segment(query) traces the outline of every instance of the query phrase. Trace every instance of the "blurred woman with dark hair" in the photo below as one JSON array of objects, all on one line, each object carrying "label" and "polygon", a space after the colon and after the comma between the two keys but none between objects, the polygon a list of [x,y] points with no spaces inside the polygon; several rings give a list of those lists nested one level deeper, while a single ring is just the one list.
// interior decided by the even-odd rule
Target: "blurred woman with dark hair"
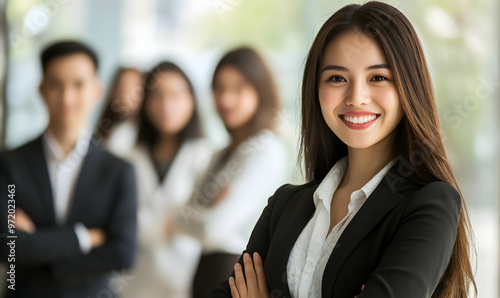
[{"label": "blurred woman with dark hair", "polygon": [[301,150],[308,183],[301,185],[284,185],[275,192],[254,229],[246,249],[235,266],[233,273],[211,297],[317,297],[465,298],[477,295],[471,263],[472,232],[465,203],[446,155],[441,134],[432,83],[420,41],[411,23],[398,9],[385,3],[371,1],[361,5],[347,5],[332,15],[320,29],[310,49],[305,66],[302,87],[302,127]]},{"label": "blurred woman with dark hair", "polygon": [[143,92],[142,81],[142,73],[138,70],[134,68],[119,68],[114,75],[109,93],[104,110],[98,124],[98,130],[99,136],[102,140],[106,149],[118,156],[125,156],[135,144],[138,132],[138,114]]},{"label": "blurred woman with dark hair", "polygon": [[178,217],[174,224],[174,230],[179,230],[194,235],[200,240],[202,247],[202,254],[193,284],[193,297],[206,297],[231,271],[234,263],[243,249],[254,225],[266,203],[266,195],[287,179],[286,152],[282,142],[272,129],[279,106],[279,101],[274,80],[271,73],[258,53],[251,48],[243,47],[229,52],[220,61],[215,70],[212,83],[212,90],[217,110],[231,138],[229,145],[214,156],[211,162],[207,173],[197,186],[192,197],[182,210],[183,217]]},{"label": "blurred woman with dark hair", "polygon": [[170,62],[162,62],[145,75],[143,99],[139,114],[139,132],[137,145],[128,156],[135,167],[137,175],[139,204],[138,217],[139,230],[138,234],[139,250],[136,266],[130,274],[135,277],[124,290],[123,297],[189,297],[191,281],[196,267],[200,251],[198,242],[190,236],[179,234],[167,238],[166,224],[168,217],[174,215],[177,207],[186,203],[192,193],[196,179],[205,172],[213,152],[211,145],[202,136],[194,91],[192,85],[185,73],[176,65]]}]

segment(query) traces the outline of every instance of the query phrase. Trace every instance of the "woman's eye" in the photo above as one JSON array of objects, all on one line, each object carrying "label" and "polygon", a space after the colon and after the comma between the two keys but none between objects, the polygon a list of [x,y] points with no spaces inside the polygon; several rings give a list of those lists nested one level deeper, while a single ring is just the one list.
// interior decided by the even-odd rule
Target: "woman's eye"
[{"label": "woman's eye", "polygon": [[329,81],[334,82],[343,82],[347,81],[343,78],[339,76],[333,76],[329,78]]},{"label": "woman's eye", "polygon": [[381,81],[388,80],[387,78],[383,76],[378,75],[374,77],[373,76],[372,81]]}]

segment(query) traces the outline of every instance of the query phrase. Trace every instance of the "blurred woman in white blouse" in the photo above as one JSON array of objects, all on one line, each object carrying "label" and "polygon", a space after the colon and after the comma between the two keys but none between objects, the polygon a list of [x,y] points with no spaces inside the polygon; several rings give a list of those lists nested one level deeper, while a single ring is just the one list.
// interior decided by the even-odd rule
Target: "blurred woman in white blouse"
[{"label": "blurred woman in white blouse", "polygon": [[202,254],[193,283],[193,297],[207,297],[217,285],[231,273],[232,267],[245,247],[251,231],[274,189],[287,180],[287,152],[278,135],[271,130],[279,107],[279,101],[275,85],[271,73],[258,53],[252,49],[244,47],[231,51],[224,56],[216,67],[212,83],[212,90],[217,110],[231,138],[230,144],[213,157],[207,173],[197,185],[194,193],[189,202],[177,214],[176,220],[172,223],[174,231],[182,231],[198,238],[202,246]]},{"label": "blurred woman in white blouse", "polygon": [[140,112],[140,126],[137,146],[132,151],[128,159],[134,164],[137,176],[139,204],[138,216],[139,230],[139,250],[135,268],[130,274],[133,278],[124,291],[123,297],[189,297],[191,281],[199,258],[200,248],[198,241],[187,235],[180,234],[167,238],[166,230],[167,214],[175,214],[175,207],[186,203],[192,193],[196,179],[200,174],[205,172],[213,152],[209,143],[202,137],[193,88],[187,76],[178,66],[169,62],[162,62],[154,68],[145,76],[144,89],[144,98]]}]

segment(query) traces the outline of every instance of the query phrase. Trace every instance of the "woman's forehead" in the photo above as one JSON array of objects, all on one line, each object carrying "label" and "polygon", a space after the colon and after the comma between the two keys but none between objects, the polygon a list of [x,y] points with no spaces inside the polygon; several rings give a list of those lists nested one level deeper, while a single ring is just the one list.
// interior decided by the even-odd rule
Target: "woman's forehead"
[{"label": "woman's forehead", "polygon": [[387,60],[383,51],[377,42],[377,41],[367,35],[357,31],[350,31],[343,33],[331,40],[326,46],[323,54],[322,65],[323,67],[330,64],[339,65],[348,68],[348,66],[355,67],[361,67],[369,65],[383,64],[387,64]]}]

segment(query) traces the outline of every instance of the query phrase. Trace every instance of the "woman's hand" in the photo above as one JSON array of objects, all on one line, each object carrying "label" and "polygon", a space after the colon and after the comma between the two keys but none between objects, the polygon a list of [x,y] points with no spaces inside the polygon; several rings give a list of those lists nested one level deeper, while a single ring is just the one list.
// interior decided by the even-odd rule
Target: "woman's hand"
[{"label": "woman's hand", "polygon": [[[361,289],[361,291],[364,289],[365,285],[363,285]],[[353,298],[357,298],[359,296],[357,295]]]},{"label": "woman's hand", "polygon": [[267,287],[267,282],[265,277],[262,259],[256,251],[253,255],[253,263],[251,256],[247,253],[244,254],[243,259],[245,270],[246,282],[242,270],[242,266],[238,263],[234,266],[235,274],[235,278],[231,277],[229,279],[229,283],[231,290],[232,298],[266,298],[270,297],[269,291]]}]

